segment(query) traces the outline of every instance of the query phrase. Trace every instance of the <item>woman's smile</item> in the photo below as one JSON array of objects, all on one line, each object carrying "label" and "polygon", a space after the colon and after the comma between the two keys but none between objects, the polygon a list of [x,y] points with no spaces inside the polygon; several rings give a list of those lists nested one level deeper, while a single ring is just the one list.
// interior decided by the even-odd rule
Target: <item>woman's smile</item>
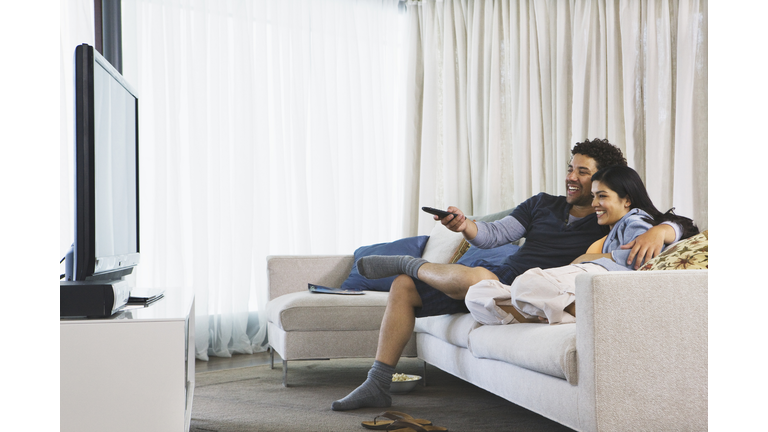
[{"label": "woman's smile", "polygon": [[628,198],[620,198],[617,193],[609,188],[600,181],[592,181],[592,206],[595,210],[598,224],[603,225],[607,225],[612,228],[621,218],[629,212],[631,203]]}]

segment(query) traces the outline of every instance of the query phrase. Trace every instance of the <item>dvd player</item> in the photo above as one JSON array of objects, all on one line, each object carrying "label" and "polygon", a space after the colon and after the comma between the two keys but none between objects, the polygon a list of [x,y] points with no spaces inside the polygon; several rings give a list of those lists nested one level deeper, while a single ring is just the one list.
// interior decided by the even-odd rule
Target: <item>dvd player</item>
[{"label": "dvd player", "polygon": [[124,279],[109,281],[60,281],[60,318],[84,317],[91,318],[102,318],[109,317],[123,309],[127,302],[130,295],[131,287]]}]

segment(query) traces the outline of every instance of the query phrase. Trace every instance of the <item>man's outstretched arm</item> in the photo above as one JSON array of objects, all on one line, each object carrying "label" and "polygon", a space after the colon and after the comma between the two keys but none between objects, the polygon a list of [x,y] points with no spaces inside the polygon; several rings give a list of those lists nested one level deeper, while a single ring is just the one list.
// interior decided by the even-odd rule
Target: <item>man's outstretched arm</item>
[{"label": "man's outstretched arm", "polygon": [[451,206],[448,211],[458,216],[448,216],[440,221],[442,224],[452,231],[462,233],[466,240],[470,242],[473,246],[483,249],[491,248],[503,245],[519,240],[525,235],[526,231],[522,224],[516,219],[510,215],[498,220],[491,222],[480,222],[479,224],[466,218],[464,214],[458,208]]}]

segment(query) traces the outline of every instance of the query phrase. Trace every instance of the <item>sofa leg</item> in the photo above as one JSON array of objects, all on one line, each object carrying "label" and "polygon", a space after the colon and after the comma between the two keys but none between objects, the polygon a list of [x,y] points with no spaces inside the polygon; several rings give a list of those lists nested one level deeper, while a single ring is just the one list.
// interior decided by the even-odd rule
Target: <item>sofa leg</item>
[{"label": "sofa leg", "polygon": [[283,378],[283,385],[284,387],[288,387],[287,380],[287,360],[283,360],[282,362]]},{"label": "sofa leg", "polygon": [[271,347],[269,347],[270,357],[270,369],[274,369],[274,349]]},{"label": "sofa leg", "polygon": [[427,369],[427,363],[425,360],[422,365],[422,384],[425,388],[427,385],[426,381],[427,377],[426,375]]}]

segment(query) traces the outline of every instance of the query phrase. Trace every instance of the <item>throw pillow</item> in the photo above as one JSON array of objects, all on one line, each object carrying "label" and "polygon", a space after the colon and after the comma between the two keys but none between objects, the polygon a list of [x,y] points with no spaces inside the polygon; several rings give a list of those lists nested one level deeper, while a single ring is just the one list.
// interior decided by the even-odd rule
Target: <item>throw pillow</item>
[{"label": "throw pillow", "polygon": [[471,246],[469,242],[466,239],[462,241],[460,245],[454,253],[454,254],[450,261],[451,264],[457,263],[460,258],[469,250]]},{"label": "throw pillow", "polygon": [[674,270],[697,269],[708,269],[708,230],[679,242],[673,245],[658,256],[644,264],[639,270]]},{"label": "throw pillow", "polygon": [[341,288],[349,290],[358,290],[389,291],[392,282],[396,276],[379,279],[368,279],[361,275],[357,268],[357,262],[362,256],[377,255],[407,255],[417,257],[421,257],[429,236],[417,236],[402,239],[387,243],[381,243],[358,248],[354,253],[355,262],[349,276],[342,284]]},{"label": "throw pillow", "polygon": [[432,263],[437,263],[444,264],[451,263],[453,258],[464,240],[463,234],[451,231],[437,221],[430,234],[428,242],[421,257]]},{"label": "throw pillow", "polygon": [[470,247],[457,262],[457,264],[462,264],[471,267],[477,266],[482,262],[495,265],[502,263],[507,257],[516,253],[519,248],[516,244],[511,243],[494,248],[488,249],[483,249],[475,247]]}]

